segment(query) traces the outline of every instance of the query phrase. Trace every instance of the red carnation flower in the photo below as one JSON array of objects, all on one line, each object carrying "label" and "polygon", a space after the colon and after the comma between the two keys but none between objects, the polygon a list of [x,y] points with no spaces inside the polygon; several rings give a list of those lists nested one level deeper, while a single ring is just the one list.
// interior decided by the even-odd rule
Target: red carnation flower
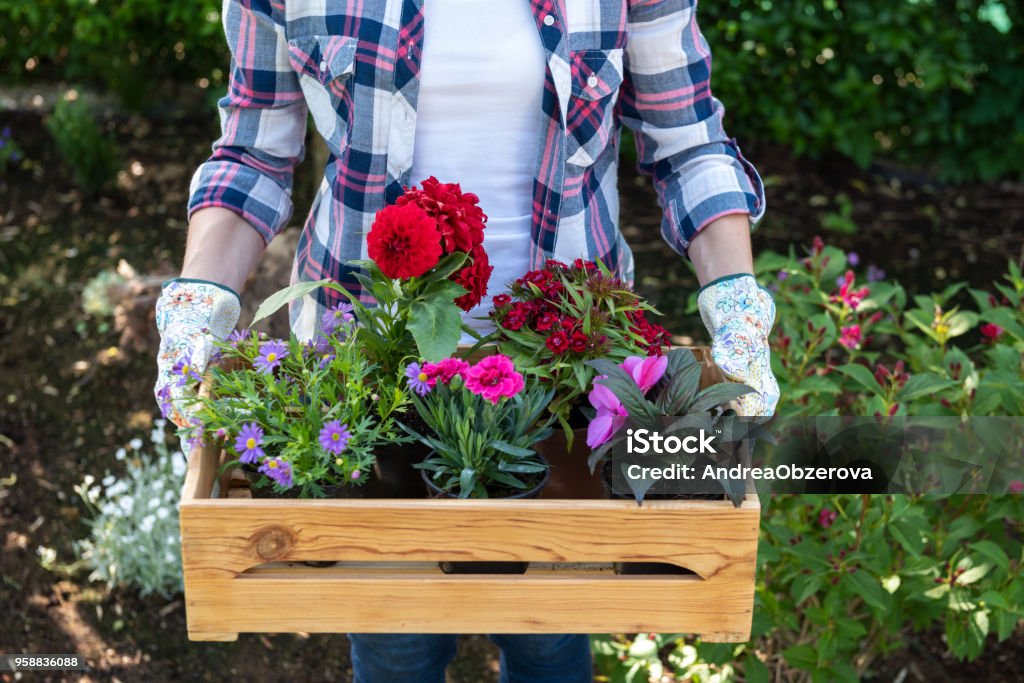
[{"label": "red carnation flower", "polygon": [[575,328],[580,321],[577,318],[567,317],[562,318],[561,323],[562,329],[565,330],[570,331]]},{"label": "red carnation flower", "polygon": [[545,344],[554,354],[563,354],[569,347],[569,337],[562,331],[558,331],[547,338]]},{"label": "red carnation flower", "polygon": [[441,255],[440,237],[434,220],[416,204],[388,206],[378,212],[367,238],[369,256],[377,265],[386,277],[404,279],[421,276],[437,263]]},{"label": "red carnation flower", "polygon": [[410,188],[398,199],[396,204],[403,205],[413,203],[419,206],[436,221],[437,228],[440,232],[445,253],[452,253],[458,251],[470,252],[483,242],[483,232],[487,218],[478,205],[479,199],[477,195],[462,191],[459,183],[442,183],[432,176],[422,182],[422,189]]},{"label": "red carnation flower", "polygon": [[527,322],[529,318],[529,310],[524,304],[517,302],[512,307],[505,318],[501,323],[502,327],[514,331],[521,329]]},{"label": "red carnation flower", "polygon": [[572,333],[570,340],[570,349],[575,353],[584,353],[587,349],[589,340],[587,335],[580,331],[577,331]]},{"label": "red carnation flower", "polygon": [[507,294],[500,294],[493,297],[492,301],[493,307],[498,308],[503,307],[509,305],[511,302],[511,297]]},{"label": "red carnation flower", "polygon": [[549,311],[542,314],[538,319],[535,326],[536,331],[543,332],[551,331],[553,329],[561,326],[561,321],[557,313],[551,312]]},{"label": "red carnation flower", "polygon": [[487,286],[493,267],[489,263],[487,254],[483,247],[478,245],[473,250],[471,254],[471,262],[453,275],[451,279],[467,289],[468,293],[455,299],[455,303],[462,309],[467,312],[479,303],[487,291]]}]

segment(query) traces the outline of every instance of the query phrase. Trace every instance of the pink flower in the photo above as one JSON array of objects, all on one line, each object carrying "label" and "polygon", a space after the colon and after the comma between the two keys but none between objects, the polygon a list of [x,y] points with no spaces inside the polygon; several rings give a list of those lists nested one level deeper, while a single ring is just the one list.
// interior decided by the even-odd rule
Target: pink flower
[{"label": "pink flower", "polygon": [[870,290],[867,286],[854,290],[854,272],[848,270],[845,274],[844,281],[840,286],[838,294],[835,294],[830,297],[830,301],[834,303],[840,301],[848,305],[851,309],[856,310],[864,298],[870,294]]},{"label": "pink flower", "polygon": [[594,448],[608,441],[624,424],[629,415],[628,412],[611,390],[595,380],[593,387],[588,396],[590,403],[597,411],[595,418],[588,424],[587,443],[588,447]]},{"label": "pink flower", "polygon": [[461,359],[455,358],[447,358],[435,363],[428,363],[423,366],[423,370],[427,375],[429,384],[432,386],[439,380],[444,383],[450,382],[453,377],[457,375],[463,375],[470,367],[469,363]]},{"label": "pink flower", "polygon": [[1009,485],[1009,492],[1015,494],[1019,494],[1024,493],[1024,481],[1018,480],[1012,480]]},{"label": "pink flower", "polygon": [[991,323],[986,323],[980,327],[980,332],[983,337],[985,342],[994,342],[1003,334],[1004,330],[998,325]]},{"label": "pink flower", "polygon": [[668,360],[666,356],[651,356],[645,357],[629,356],[619,365],[630,375],[644,394],[661,379],[667,367]]},{"label": "pink flower", "polygon": [[819,512],[818,522],[821,527],[826,528],[830,527],[838,516],[836,512],[828,508],[824,508]]},{"label": "pink flower", "polygon": [[850,350],[858,347],[861,341],[862,337],[860,325],[855,324],[841,328],[839,343]]},{"label": "pink flower", "polygon": [[510,358],[504,355],[498,354],[484,358],[463,373],[466,388],[473,393],[481,396],[493,404],[497,404],[500,399],[514,396],[522,390],[525,383],[522,375],[516,371],[513,363]]}]

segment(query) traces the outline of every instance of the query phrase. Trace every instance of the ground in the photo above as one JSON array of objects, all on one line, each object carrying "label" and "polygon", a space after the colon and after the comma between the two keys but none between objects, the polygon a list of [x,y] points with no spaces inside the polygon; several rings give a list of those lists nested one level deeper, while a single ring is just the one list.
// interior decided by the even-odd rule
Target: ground
[{"label": "ground", "polygon": [[[184,208],[189,178],[217,132],[211,111],[191,109],[148,117],[122,116],[111,121],[125,166],[116,188],[90,197],[77,191],[53,151],[38,113],[22,110],[1,114],[32,166],[0,177],[0,483],[0,593],[7,617],[0,620],[0,653],[84,653],[93,670],[79,680],[163,681],[243,679],[293,681],[348,680],[347,644],[343,636],[244,635],[234,645],[188,643],[181,599],[140,598],[128,590],[108,591],[88,582],[82,572],[68,579],[42,569],[36,557],[37,546],[54,547],[63,561],[72,560],[71,541],[84,535],[83,508],[71,490],[87,474],[115,468],[114,450],[129,439],[147,434],[155,413],[152,394],[154,348],[147,319],[138,326],[139,342],[125,345],[108,320],[83,314],[80,296],[85,281],[123,259],[141,274],[174,272],[181,260],[186,230]],[[758,164],[768,188],[769,213],[755,238],[756,249],[801,250],[825,221],[838,228],[857,226],[856,233],[822,232],[827,241],[858,252],[863,263],[874,262],[916,292],[964,279],[979,287],[994,278],[1022,248],[1024,185],[1009,183],[946,188],[896,168],[867,174],[838,159],[799,161],[780,148],[748,144],[743,152]],[[683,260],[672,255],[659,239],[660,214],[648,182],[627,166],[622,173],[624,229],[636,252],[638,285],[666,314],[672,330],[699,338],[700,325],[682,313],[696,282]],[[910,647],[876,666],[876,680],[932,680],[1021,680],[1022,642],[991,647],[980,661],[966,666],[946,657],[939,633],[912,635]],[[464,639],[450,679],[460,683],[494,680],[495,651],[488,641],[480,636]],[[309,165],[299,175],[296,206],[309,205]],[[284,278],[287,262],[265,264],[266,269]],[[38,675],[31,680],[62,680],[61,675]]]}]

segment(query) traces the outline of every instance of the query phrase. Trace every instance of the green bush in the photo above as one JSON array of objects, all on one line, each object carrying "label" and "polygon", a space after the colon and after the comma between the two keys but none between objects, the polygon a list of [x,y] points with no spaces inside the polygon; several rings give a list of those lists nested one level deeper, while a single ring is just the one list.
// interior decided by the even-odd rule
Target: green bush
[{"label": "green bush", "polygon": [[68,165],[77,183],[88,192],[93,192],[108,184],[115,177],[117,169],[116,149],[112,138],[101,130],[88,106],[79,99],[70,100],[63,97],[57,104],[53,113],[46,121],[46,126],[52,137],[61,156]]},{"label": "green bush", "polygon": [[1024,146],[1024,57],[1024,5],[996,0],[876,0],[857,2],[834,0],[731,0],[701,3],[699,13],[702,28],[714,53],[713,89],[728,109],[726,125],[732,135],[786,143],[799,153],[820,154],[835,149],[866,166],[876,155],[914,163],[934,163],[941,176],[953,180],[1024,175],[1024,157],[1005,150]]},{"label": "green bush", "polygon": [[905,646],[908,634],[937,625],[944,627],[948,649],[960,659],[979,657],[989,639],[1003,641],[1015,633],[1024,614],[1024,496],[786,496],[773,496],[764,509],[761,528],[752,640],[743,644],[714,644],[684,639],[676,634],[594,637],[595,660],[610,681],[626,683],[660,680],[711,682],[742,680],[752,683],[773,679],[769,672],[781,671],[783,680],[858,681],[886,654]]},{"label": "green bush", "polygon": [[0,23],[8,28],[0,39],[0,61],[9,67],[3,80],[16,83],[38,73],[78,82],[98,83],[119,94],[128,105],[137,106],[144,104],[152,86],[165,78],[188,81],[206,78],[214,86],[226,81],[228,54],[220,18],[220,2],[216,0],[177,0],[170,2],[155,0],[36,0],[32,2],[0,0]]}]

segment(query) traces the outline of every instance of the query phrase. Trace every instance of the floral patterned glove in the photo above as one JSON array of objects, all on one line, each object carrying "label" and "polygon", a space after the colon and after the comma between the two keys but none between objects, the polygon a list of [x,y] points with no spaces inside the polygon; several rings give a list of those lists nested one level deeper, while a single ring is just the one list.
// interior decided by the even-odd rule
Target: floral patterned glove
[{"label": "floral patterned glove", "polygon": [[773,415],[780,396],[780,389],[771,369],[768,336],[774,322],[776,310],[771,294],[757,283],[752,275],[743,273],[720,278],[702,287],[698,295],[698,306],[704,323],[712,338],[712,358],[728,379],[746,384],[756,390],[738,398],[740,415],[768,418]]},{"label": "floral patterned glove", "polygon": [[240,316],[240,303],[238,295],[227,287],[207,281],[183,278],[166,281],[156,305],[156,322],[161,338],[158,360],[158,374],[154,392],[162,414],[180,428],[192,427],[186,398],[193,392],[190,386],[194,380],[199,380],[215,349],[213,341],[225,339],[234,328]]}]

